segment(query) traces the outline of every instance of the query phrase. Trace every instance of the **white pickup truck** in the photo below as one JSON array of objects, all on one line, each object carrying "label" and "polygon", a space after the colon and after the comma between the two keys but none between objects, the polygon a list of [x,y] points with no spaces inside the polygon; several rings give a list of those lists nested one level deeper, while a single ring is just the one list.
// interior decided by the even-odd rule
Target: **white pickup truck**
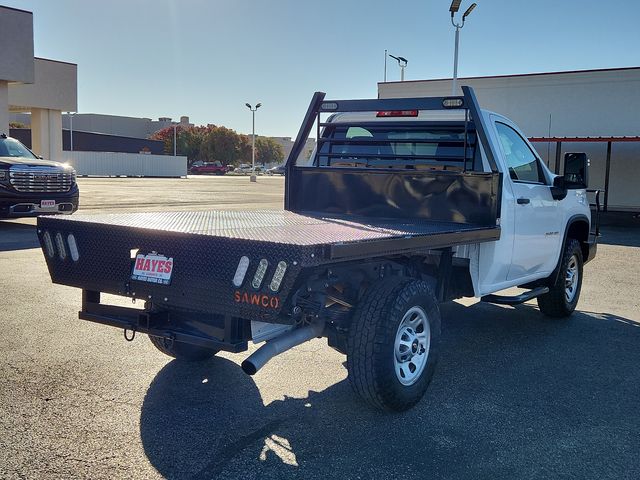
[{"label": "white pickup truck", "polygon": [[[406,410],[421,400],[436,366],[441,325],[439,303],[463,297],[479,297],[485,302],[515,304],[536,298],[543,314],[564,318],[573,312],[579,300],[584,264],[595,256],[597,232],[592,233],[590,209],[586,195],[588,162],[585,154],[566,154],[563,176],[553,175],[515,124],[503,116],[480,109],[471,88],[463,87],[464,96],[408,99],[326,100],[320,91],[314,95],[286,166],[284,210],[265,212],[168,212],[38,219],[38,232],[53,282],[83,288],[81,319],[123,328],[130,339],[135,332],[147,333],[159,351],[182,360],[206,360],[221,350],[240,352],[248,349],[248,342],[267,342],[242,362],[243,371],[253,375],[277,354],[316,337],[327,337],[329,345],[346,355],[350,381],[356,392],[371,405],[382,410]],[[145,300],[144,311],[101,303],[101,292]],[[296,162],[315,124],[319,144],[309,162]],[[503,289],[522,286],[525,292],[514,296],[498,295]]]}]

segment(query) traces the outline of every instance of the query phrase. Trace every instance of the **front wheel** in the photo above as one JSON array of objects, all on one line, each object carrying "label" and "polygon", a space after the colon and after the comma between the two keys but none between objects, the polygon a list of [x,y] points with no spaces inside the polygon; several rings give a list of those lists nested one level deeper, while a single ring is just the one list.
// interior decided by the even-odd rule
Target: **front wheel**
[{"label": "front wheel", "polygon": [[546,294],[539,296],[537,300],[539,308],[545,315],[558,318],[567,317],[572,314],[576,307],[578,302],[581,290],[583,269],[583,257],[580,243],[574,239],[569,239],[566,244],[561,262],[560,269],[555,282],[550,288],[550,291]]},{"label": "front wheel", "polygon": [[437,360],[440,335],[440,311],[430,283],[403,279],[389,279],[377,283],[370,287],[356,308],[347,341],[347,366],[351,386],[366,402],[377,409],[389,411],[404,411],[415,405],[423,396],[432,378]]},{"label": "front wheel", "polygon": [[187,361],[202,361],[210,359],[218,353],[218,350],[208,348],[180,342],[163,337],[149,335],[149,338],[152,344],[161,352],[178,360]]}]

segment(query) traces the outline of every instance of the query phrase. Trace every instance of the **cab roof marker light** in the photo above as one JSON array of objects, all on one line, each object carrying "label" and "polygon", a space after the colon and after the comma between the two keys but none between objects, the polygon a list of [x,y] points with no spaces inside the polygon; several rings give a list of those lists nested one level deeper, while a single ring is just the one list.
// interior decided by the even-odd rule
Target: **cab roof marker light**
[{"label": "cab roof marker light", "polygon": [[43,235],[43,239],[46,252],[49,257],[49,258],[53,258],[55,256],[55,252],[51,236],[49,232],[50,231],[45,231]]},{"label": "cab roof marker light", "polygon": [[390,111],[378,111],[376,117],[418,117],[418,110],[392,110]]},{"label": "cab roof marker light", "polygon": [[233,279],[233,285],[239,288],[243,284],[250,262],[248,256],[242,256],[239,262],[235,273]]},{"label": "cab roof marker light", "polygon": [[277,265],[277,266],[271,281],[269,287],[271,291],[276,292],[279,290],[281,284],[287,269],[287,263],[281,260]]},{"label": "cab roof marker light", "polygon": [[79,260],[79,253],[76,240],[73,234],[69,234],[67,238],[67,241],[69,248],[70,255],[73,261],[76,262]]},{"label": "cab roof marker light", "polygon": [[59,232],[55,235],[55,239],[56,249],[57,249],[59,258],[63,261],[67,258],[67,254],[63,238],[61,233]]},{"label": "cab roof marker light", "polygon": [[445,98],[442,102],[442,106],[445,108],[462,108],[464,104],[464,102],[462,98],[451,97],[449,98]]},{"label": "cab roof marker light", "polygon": [[338,108],[338,104],[334,102],[326,102],[328,103],[323,103],[321,104],[321,108],[324,110],[337,110]]},{"label": "cab roof marker light", "polygon": [[252,281],[252,287],[255,289],[259,289],[261,286],[269,264],[267,260],[263,258],[260,261]]}]

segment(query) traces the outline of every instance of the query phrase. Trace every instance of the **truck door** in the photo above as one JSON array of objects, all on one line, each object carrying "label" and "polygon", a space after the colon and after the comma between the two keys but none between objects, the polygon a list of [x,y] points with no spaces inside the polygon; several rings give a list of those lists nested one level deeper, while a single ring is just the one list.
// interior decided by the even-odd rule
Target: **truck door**
[{"label": "truck door", "polygon": [[514,217],[513,254],[506,280],[515,280],[536,274],[540,277],[547,275],[554,269],[557,261],[562,235],[561,225],[564,218],[557,206],[558,201],[552,198],[550,187],[551,177],[531,146],[515,128],[502,121],[496,121],[495,125],[500,145],[502,149],[514,195]]}]

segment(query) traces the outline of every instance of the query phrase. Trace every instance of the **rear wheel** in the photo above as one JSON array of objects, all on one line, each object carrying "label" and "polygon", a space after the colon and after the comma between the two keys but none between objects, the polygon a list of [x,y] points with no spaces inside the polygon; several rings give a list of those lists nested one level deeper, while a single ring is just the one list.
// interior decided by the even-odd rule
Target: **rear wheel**
[{"label": "rear wheel", "polygon": [[422,398],[432,378],[437,360],[440,331],[440,311],[430,283],[403,279],[390,279],[373,284],[359,303],[350,328],[347,344],[347,365],[351,387],[368,403],[379,410],[402,411],[411,408]]},{"label": "rear wheel", "polygon": [[559,273],[555,282],[548,293],[540,296],[537,299],[540,310],[547,316],[559,318],[566,317],[572,314],[576,307],[579,299],[581,289],[583,268],[583,258],[580,243],[574,239],[568,239],[567,243],[564,250]]},{"label": "rear wheel", "polygon": [[149,335],[149,338],[152,344],[161,352],[178,360],[189,361],[202,361],[210,359],[218,353],[218,350],[208,348],[176,341],[163,337]]}]

